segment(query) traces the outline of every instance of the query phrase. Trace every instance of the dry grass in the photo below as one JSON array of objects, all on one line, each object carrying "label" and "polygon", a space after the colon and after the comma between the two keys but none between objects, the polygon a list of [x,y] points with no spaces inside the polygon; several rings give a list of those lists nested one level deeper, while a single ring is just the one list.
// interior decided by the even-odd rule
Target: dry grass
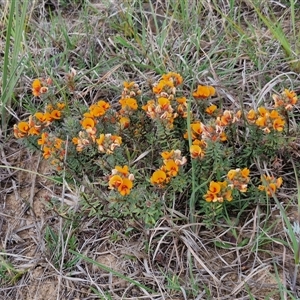
[{"label": "dry grass", "polygon": [[[184,211],[170,211],[151,229],[145,229],[140,224],[121,220],[107,220],[76,215],[81,187],[71,187],[66,184],[58,186],[49,179],[51,172],[41,160],[40,155],[27,150],[12,137],[0,137],[0,230],[1,234],[0,259],[0,299],[83,299],[198,299],[298,299],[300,295],[300,276],[294,273],[294,261],[282,214],[274,202],[249,208],[236,219],[232,213],[223,224],[214,224],[210,230],[205,227],[200,216],[194,224],[189,224]],[[131,7],[126,2],[106,1],[73,1],[33,1],[25,33],[28,61],[15,95],[16,100],[10,126],[24,116],[24,107],[30,110],[43,103],[33,102],[30,93],[30,83],[33,78],[50,74],[59,82],[71,66],[79,73],[78,92],[74,96],[74,101],[81,100],[90,103],[99,98],[109,99],[113,105],[118,99],[118,90],[123,80],[135,80],[143,84],[153,82],[165,71],[177,71],[183,75],[188,86],[198,83],[212,84],[217,88],[219,97],[214,99],[225,107],[256,107],[276,90],[288,86],[300,92],[300,79],[298,73],[292,70],[278,42],[258,18],[249,1],[156,1],[159,14],[163,13],[166,22],[162,27],[154,22],[152,15],[136,0]],[[291,221],[298,219],[295,181],[291,165],[286,163],[284,154],[279,154],[273,169],[288,182],[281,191],[280,198]],[[270,7],[277,18],[282,18],[287,37],[292,31],[286,3],[261,1],[261,10],[268,14]],[[68,204],[73,220],[60,213],[61,204]],[[293,130],[298,132],[299,106],[295,114]],[[56,206],[49,208],[49,198],[57,198]],[[295,140],[295,152],[299,151],[299,140]],[[263,161],[257,165],[264,169]],[[229,7],[235,2],[233,9]]]}]

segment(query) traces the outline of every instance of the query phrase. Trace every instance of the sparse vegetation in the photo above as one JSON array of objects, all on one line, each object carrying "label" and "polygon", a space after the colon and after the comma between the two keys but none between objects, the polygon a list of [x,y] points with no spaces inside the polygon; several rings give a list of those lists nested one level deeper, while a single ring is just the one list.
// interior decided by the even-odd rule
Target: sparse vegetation
[{"label": "sparse vegetation", "polygon": [[0,3],[1,11],[0,33],[4,62],[0,67],[1,80],[0,181],[1,210],[0,295],[6,299],[53,299],[98,299],[296,299],[300,298],[299,271],[300,232],[299,139],[299,71],[297,26],[300,7],[293,1],[185,1],[181,0],[163,1],[59,1],[55,3],[39,0],[31,6],[25,1]]}]

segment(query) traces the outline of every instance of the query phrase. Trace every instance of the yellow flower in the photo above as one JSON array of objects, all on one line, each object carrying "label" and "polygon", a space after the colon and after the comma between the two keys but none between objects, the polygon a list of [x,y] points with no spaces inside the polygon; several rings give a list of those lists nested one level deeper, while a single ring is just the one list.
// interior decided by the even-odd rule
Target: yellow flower
[{"label": "yellow flower", "polygon": [[58,110],[53,110],[51,113],[51,118],[57,120],[59,120],[61,117],[61,112]]},{"label": "yellow flower", "polygon": [[206,108],[205,112],[210,115],[211,115],[216,111],[217,107],[216,105],[210,105],[210,106]]},{"label": "yellow flower", "polygon": [[217,197],[216,194],[213,193],[209,191],[207,191],[207,193],[203,196],[206,201],[209,202],[215,202],[217,201]]},{"label": "yellow flower", "polygon": [[193,132],[199,135],[201,135],[203,131],[203,129],[201,125],[201,122],[196,122],[198,123],[193,123],[190,125]]},{"label": "yellow flower", "polygon": [[117,175],[114,175],[110,177],[109,182],[109,187],[110,189],[119,188],[119,186],[121,186],[123,182],[123,180],[121,176]]},{"label": "yellow flower", "polygon": [[169,108],[170,104],[170,100],[166,98],[163,97],[159,97],[158,100],[158,104],[160,105],[163,110],[167,110]]},{"label": "yellow flower", "polygon": [[186,97],[179,97],[181,98],[176,98],[176,101],[180,104],[186,104],[187,102],[187,101]]},{"label": "yellow flower", "polygon": [[241,172],[242,177],[247,178],[248,178],[249,174],[250,174],[250,170],[248,168],[244,168]]},{"label": "yellow flower", "polygon": [[41,112],[37,112],[37,114],[36,112],[34,116],[39,120],[39,121],[43,123],[44,122],[46,122],[45,114]]},{"label": "yellow flower", "polygon": [[267,126],[267,121],[266,117],[265,117],[261,116],[263,117],[258,117],[255,123],[257,126],[262,127],[263,127]]},{"label": "yellow flower", "polygon": [[84,118],[81,123],[81,124],[84,129],[93,128],[95,127],[95,123],[94,119],[90,118]]},{"label": "yellow flower", "polygon": [[171,152],[166,151],[162,152],[161,155],[164,160],[167,160],[172,158],[174,154],[174,150],[169,151]]},{"label": "yellow flower", "polygon": [[45,133],[45,132],[41,134],[41,137],[38,141],[38,145],[45,145],[47,141],[48,135],[48,133]]},{"label": "yellow flower", "polygon": [[133,110],[137,110],[138,107],[136,99],[132,98],[123,98],[125,99],[120,99],[119,101],[120,105],[121,103],[122,109],[128,109],[128,108]]},{"label": "yellow flower", "polygon": [[258,113],[259,111],[260,116],[265,117],[269,115],[269,111],[264,107],[262,106],[258,108]]},{"label": "yellow flower", "polygon": [[262,177],[263,185],[259,185],[258,188],[259,190],[264,191],[266,192],[268,196],[273,196],[278,188],[281,186],[283,181],[281,177],[280,177],[276,179],[274,177],[263,175]]},{"label": "yellow flower", "polygon": [[227,175],[227,177],[231,182],[233,180],[236,175],[237,171],[236,173],[236,170],[230,170]]},{"label": "yellow flower", "polygon": [[162,184],[165,182],[167,177],[165,172],[161,170],[156,170],[152,175],[150,181],[153,184],[161,185]]},{"label": "yellow flower", "polygon": [[209,187],[209,191],[214,194],[215,194],[219,193],[221,189],[221,185],[220,182],[217,182],[211,181]]},{"label": "yellow flower", "polygon": [[21,121],[22,122],[19,122],[17,126],[18,126],[19,131],[21,131],[23,133],[28,133],[28,132],[30,128],[29,123]]},{"label": "yellow flower", "polygon": [[122,183],[118,186],[118,190],[121,195],[124,196],[129,194],[131,189],[133,186],[133,185],[132,181],[127,178],[123,178]]},{"label": "yellow flower", "polygon": [[45,112],[44,115],[45,121],[48,122],[52,122],[53,120],[52,115],[51,117],[51,113],[47,112]]},{"label": "yellow flower", "polygon": [[285,121],[279,117],[280,118],[275,119],[273,122],[273,129],[279,131],[279,132],[283,131],[285,123]]},{"label": "yellow flower", "polygon": [[278,112],[279,111],[273,110],[270,112],[270,118],[273,119],[279,118],[280,116]]},{"label": "yellow flower", "polygon": [[72,142],[74,145],[78,145],[79,143],[79,138],[75,137],[72,139]]},{"label": "yellow flower", "polygon": [[130,123],[130,119],[127,117],[122,117],[119,119],[120,127],[121,125],[121,129],[125,129],[129,127]]},{"label": "yellow flower", "polygon": [[98,106],[104,109],[105,111],[109,109],[110,108],[110,104],[107,102],[103,100],[99,100],[97,103],[97,107]]},{"label": "yellow flower", "polygon": [[41,91],[42,85],[40,80],[39,79],[35,79],[32,84],[32,93],[35,97],[39,97],[41,95]]},{"label": "yellow flower", "polygon": [[296,104],[298,99],[297,100],[297,96],[295,92],[294,91],[290,91],[287,89],[285,89],[283,93],[283,95],[285,95],[290,101],[290,103],[288,104],[294,105]]},{"label": "yellow flower", "polygon": [[46,159],[48,159],[51,155],[52,152],[50,148],[45,146],[43,148],[43,157]]},{"label": "yellow flower", "polygon": [[168,160],[165,164],[165,169],[168,175],[172,177],[176,176],[178,173],[179,167],[175,162],[173,159]]},{"label": "yellow flower", "polygon": [[173,88],[174,86],[173,82],[169,80],[160,80],[157,85],[153,87],[153,93],[156,94],[160,94],[166,87],[169,88]]},{"label": "yellow flower", "polygon": [[232,190],[230,189],[228,189],[225,194],[224,197],[227,201],[232,201],[233,197],[232,199]]},{"label": "yellow flower", "polygon": [[58,110],[63,110],[65,108],[65,104],[63,103],[58,103],[57,102],[56,107]]},{"label": "yellow flower", "polygon": [[217,118],[216,124],[220,126],[226,126],[230,124],[230,123],[234,123],[236,119],[236,118],[233,117],[233,113],[231,111],[227,110],[225,110],[222,115],[222,116]]},{"label": "yellow flower", "polygon": [[129,175],[128,166],[126,165],[123,167],[119,166],[115,166],[115,170],[121,174],[126,177]]},{"label": "yellow flower", "polygon": [[28,132],[28,135],[39,135],[40,133],[40,126],[34,126],[30,128]]},{"label": "yellow flower", "polygon": [[191,157],[194,158],[200,157],[201,159],[204,155],[204,153],[202,149],[199,145],[191,145],[190,150]]},{"label": "yellow flower", "polygon": [[105,135],[104,134],[100,134],[99,138],[97,139],[96,140],[97,144],[102,145],[105,139]]},{"label": "yellow flower", "polygon": [[221,132],[220,135],[220,140],[224,142],[227,141],[227,136],[225,132]]},{"label": "yellow flower", "polygon": [[131,89],[135,84],[135,82],[134,81],[130,82],[126,82],[126,80],[123,84],[124,88]]},{"label": "yellow flower", "polygon": [[[90,108],[90,113],[92,117],[96,117],[96,118],[101,116],[104,115],[106,111],[103,108],[103,107],[96,105],[91,105]],[[87,116],[88,118],[88,115]]]},{"label": "yellow flower", "polygon": [[247,118],[250,123],[254,123],[256,119],[256,113],[252,108],[248,113],[246,117],[247,117]]},{"label": "yellow flower", "polygon": [[280,177],[276,179],[276,187],[278,188],[282,185],[283,181],[282,177]]},{"label": "yellow flower", "polygon": [[62,148],[63,140],[58,138],[55,138],[54,147],[54,148],[59,149],[61,149]]},{"label": "yellow flower", "polygon": [[177,73],[173,72],[169,72],[169,73],[162,75],[162,79],[167,81],[171,80],[173,81],[175,86],[176,86],[182,83],[183,81],[183,79],[181,75]]},{"label": "yellow flower", "polygon": [[192,94],[194,98],[197,98],[204,99],[215,95],[215,91],[214,87],[210,86],[206,86],[198,85],[197,90]]}]

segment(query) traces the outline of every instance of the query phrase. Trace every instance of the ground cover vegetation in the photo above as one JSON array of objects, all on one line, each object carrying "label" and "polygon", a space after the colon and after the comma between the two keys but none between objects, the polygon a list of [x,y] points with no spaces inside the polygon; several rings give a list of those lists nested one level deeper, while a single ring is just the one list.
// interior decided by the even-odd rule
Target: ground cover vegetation
[{"label": "ground cover vegetation", "polygon": [[59,299],[296,299],[300,296],[299,260],[300,250],[299,121],[299,36],[297,30],[300,6],[296,1],[149,1],[32,1],[1,2],[1,56],[1,167],[1,206],[0,295],[7,299]]}]

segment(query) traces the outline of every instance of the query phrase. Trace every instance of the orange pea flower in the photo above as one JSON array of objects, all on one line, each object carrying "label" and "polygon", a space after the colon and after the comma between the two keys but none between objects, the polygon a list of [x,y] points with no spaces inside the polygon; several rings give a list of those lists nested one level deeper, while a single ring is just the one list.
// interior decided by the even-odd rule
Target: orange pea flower
[{"label": "orange pea flower", "polygon": [[129,175],[128,166],[126,165],[122,167],[120,166],[115,166],[115,169],[113,170],[113,174],[115,173],[119,173],[126,177]]},{"label": "orange pea flower", "polygon": [[217,107],[216,105],[211,105],[205,109],[205,112],[210,115],[211,115],[216,111]]},{"label": "orange pea flower", "polygon": [[198,85],[197,90],[192,94],[194,98],[205,99],[211,96],[214,96],[215,94],[215,88],[211,86],[206,86]]},{"label": "orange pea flower", "polygon": [[61,111],[57,110],[53,110],[50,115],[51,115],[51,118],[57,120],[59,120],[61,117]]},{"label": "orange pea flower", "polygon": [[198,158],[196,157],[202,158],[204,155],[204,153],[202,149],[199,145],[191,145],[190,149],[190,153],[192,158]]},{"label": "orange pea flower", "polygon": [[209,190],[211,193],[216,194],[220,192],[221,188],[221,186],[219,182],[217,182],[211,181],[209,186]]},{"label": "orange pea flower", "polygon": [[153,184],[162,185],[166,180],[167,176],[165,172],[161,170],[156,170],[152,175],[150,181]]},{"label": "orange pea flower", "polygon": [[42,85],[40,80],[39,79],[35,79],[32,84],[32,93],[35,97],[39,97],[41,95],[41,91]]},{"label": "orange pea flower", "polygon": [[165,170],[168,175],[169,176],[174,177],[178,174],[179,168],[179,167],[175,162],[173,159],[168,160],[165,164]]},{"label": "orange pea flower", "polygon": [[123,178],[122,183],[118,186],[118,190],[121,195],[124,196],[129,194],[131,189],[133,186],[133,185],[132,181],[127,178]]},{"label": "orange pea flower", "polygon": [[168,81],[172,80],[175,86],[176,86],[182,83],[183,81],[183,79],[181,75],[177,73],[173,72],[169,72],[169,73],[162,75],[162,79]]},{"label": "orange pea flower", "polygon": [[285,121],[281,118],[280,117],[276,119],[273,122],[273,129],[279,131],[279,132],[283,131],[285,123]]},{"label": "orange pea flower", "polygon": [[110,177],[109,182],[109,188],[112,189],[117,188],[122,185],[123,181],[122,177],[118,175],[114,175]]},{"label": "orange pea flower", "polygon": [[123,98],[125,99],[120,99],[119,101],[120,105],[121,103],[122,109],[128,109],[137,110],[138,107],[136,99],[132,98]]},{"label": "orange pea flower", "polygon": [[23,133],[28,133],[28,132],[30,128],[29,123],[25,122],[21,121],[23,122],[19,122],[17,126],[18,126],[19,131],[21,131]]},{"label": "orange pea flower", "polygon": [[121,129],[125,129],[129,127],[130,123],[130,119],[127,117],[122,117],[119,119],[120,127],[121,125]]},{"label": "orange pea flower", "polygon": [[256,114],[255,110],[251,109],[247,114],[246,119],[247,117],[247,119],[250,123],[254,123],[256,119]]},{"label": "orange pea flower", "polygon": [[86,129],[90,128],[94,128],[95,126],[95,120],[91,118],[84,118],[81,123],[83,128]]}]

